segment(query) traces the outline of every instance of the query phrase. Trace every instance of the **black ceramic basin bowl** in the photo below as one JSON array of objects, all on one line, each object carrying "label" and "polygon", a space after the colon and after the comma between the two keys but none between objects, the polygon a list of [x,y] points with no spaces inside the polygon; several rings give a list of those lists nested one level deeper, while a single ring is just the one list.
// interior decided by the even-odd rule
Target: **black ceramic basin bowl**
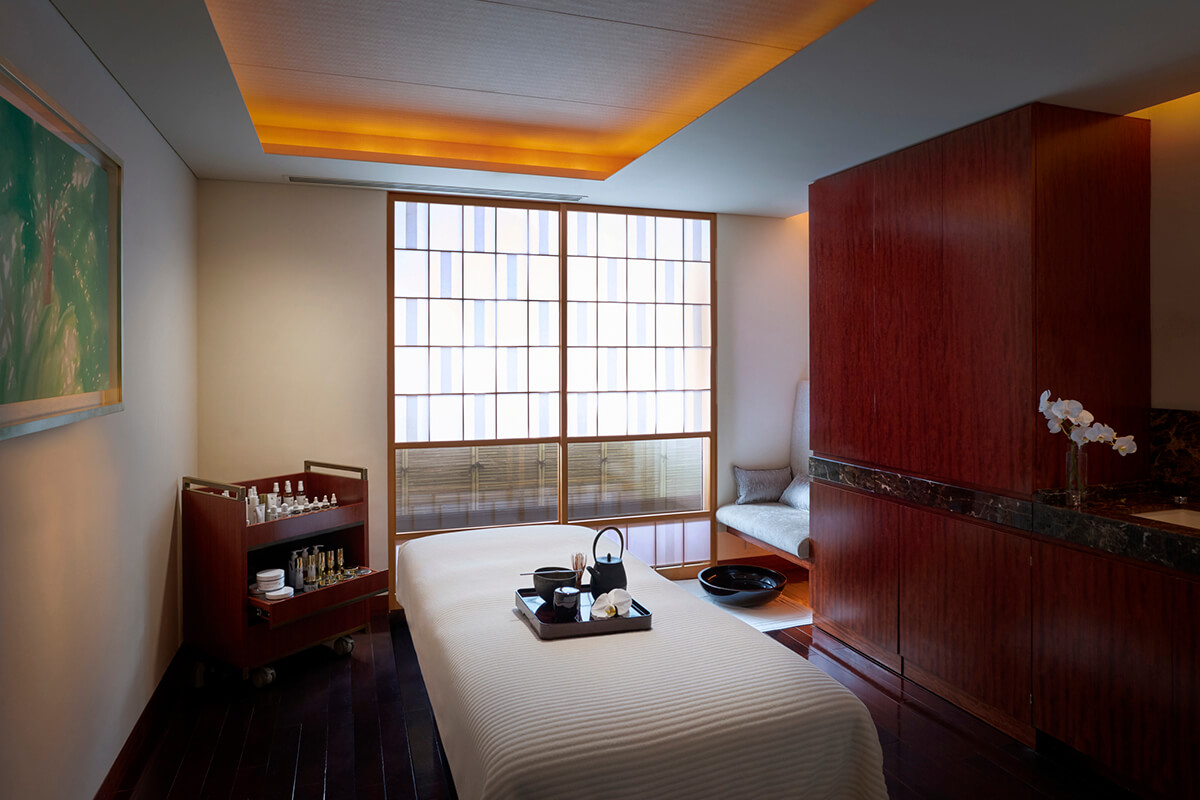
[{"label": "black ceramic basin bowl", "polygon": [[728,564],[709,567],[700,572],[698,578],[705,590],[719,603],[746,607],[763,604],[778,597],[787,583],[786,575],[764,567],[749,565]]}]

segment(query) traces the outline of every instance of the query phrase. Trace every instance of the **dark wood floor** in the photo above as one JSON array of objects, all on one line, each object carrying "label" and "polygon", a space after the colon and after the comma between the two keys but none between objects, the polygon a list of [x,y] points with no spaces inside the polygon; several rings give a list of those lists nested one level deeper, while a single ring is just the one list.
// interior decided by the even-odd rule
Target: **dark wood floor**
[{"label": "dark wood floor", "polygon": [[[400,615],[374,617],[369,631],[356,635],[356,648],[348,658],[319,647],[279,663],[276,682],[258,691],[236,678],[210,674],[205,688],[186,690],[175,702],[164,731],[132,767],[115,797],[178,800],[186,798],[268,800],[275,798],[340,798],[441,800],[455,795],[406,625]],[[1041,755],[870,662],[834,640],[806,626],[768,634],[837,679],[864,702],[878,726],[891,798],[1116,798],[1129,796],[1080,766]]]}]

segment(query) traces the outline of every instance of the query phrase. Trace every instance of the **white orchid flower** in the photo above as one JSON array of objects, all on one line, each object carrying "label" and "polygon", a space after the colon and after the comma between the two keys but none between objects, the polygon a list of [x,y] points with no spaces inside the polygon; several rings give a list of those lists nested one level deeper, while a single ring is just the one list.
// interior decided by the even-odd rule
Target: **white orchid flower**
[{"label": "white orchid flower", "polygon": [[1061,420],[1065,419],[1067,417],[1068,407],[1068,401],[1059,398],[1049,407],[1049,414],[1053,416],[1054,419]]},{"label": "white orchid flower", "polygon": [[1086,435],[1088,430],[1087,427],[1080,425],[1076,425],[1071,430],[1069,434],[1070,439],[1077,445],[1081,446],[1087,443]]},{"label": "white orchid flower", "polygon": [[1113,443],[1113,449],[1123,456],[1133,453],[1137,451],[1137,446],[1134,440],[1134,436],[1127,436],[1117,437]]},{"label": "white orchid flower", "polygon": [[1111,443],[1114,439],[1116,435],[1114,429],[1109,426],[1097,423],[1091,426],[1089,430],[1089,441],[1106,442]]},{"label": "white orchid flower", "polygon": [[1060,421],[1056,418],[1049,418],[1047,425],[1051,433],[1058,433],[1062,431],[1062,426]]},{"label": "white orchid flower", "polygon": [[1045,390],[1040,396],[1038,409],[1040,413],[1047,414],[1051,405],[1049,401],[1050,390]]},{"label": "white orchid flower", "polygon": [[1094,415],[1085,409],[1083,409],[1076,417],[1073,421],[1078,425],[1085,426],[1090,426],[1094,421]]},{"label": "white orchid flower", "polygon": [[1077,422],[1079,418],[1082,414],[1086,413],[1080,402],[1075,400],[1068,400],[1066,403],[1066,412],[1065,416],[1072,422]]}]

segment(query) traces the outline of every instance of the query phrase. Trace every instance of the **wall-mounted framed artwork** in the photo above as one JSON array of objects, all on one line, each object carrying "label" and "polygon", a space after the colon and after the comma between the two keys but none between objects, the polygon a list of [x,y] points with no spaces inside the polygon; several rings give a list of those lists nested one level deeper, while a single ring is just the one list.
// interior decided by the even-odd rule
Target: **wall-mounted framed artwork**
[{"label": "wall-mounted framed artwork", "polygon": [[0,58],[0,440],[122,410],[121,199],[122,162],[65,111]]}]

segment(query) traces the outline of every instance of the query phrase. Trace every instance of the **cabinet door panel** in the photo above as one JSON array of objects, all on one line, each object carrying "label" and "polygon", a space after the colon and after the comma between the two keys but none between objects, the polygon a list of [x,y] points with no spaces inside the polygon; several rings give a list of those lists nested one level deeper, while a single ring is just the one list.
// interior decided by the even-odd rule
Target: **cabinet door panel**
[{"label": "cabinet door panel", "polygon": [[872,230],[874,173],[870,164],[820,180],[810,187],[810,320],[811,446],[815,453],[859,461],[872,461],[871,421],[874,414],[874,387],[871,380],[875,372],[872,320],[873,286]]},{"label": "cabinet door panel", "polygon": [[1179,743],[1177,757],[1177,775],[1175,795],[1179,797],[1200,797],[1200,633],[1197,629],[1197,622],[1200,618],[1200,583],[1178,579],[1175,583],[1176,600],[1174,607],[1174,677],[1173,698],[1177,716],[1175,741]]},{"label": "cabinet door panel", "polygon": [[875,197],[875,258],[876,408],[875,431],[880,464],[913,474],[929,476],[941,476],[946,452],[957,438],[941,424],[944,390],[945,334],[943,326],[944,304],[942,297],[941,141],[932,140],[878,160]]},{"label": "cabinet door panel", "polygon": [[836,635],[847,631],[857,640],[848,643],[855,645],[864,644],[872,648],[868,655],[879,657],[888,666],[898,669],[898,620],[897,525],[899,505],[814,481],[812,486],[810,528],[811,556],[813,560],[814,604],[818,627],[825,620],[833,625],[828,631]]},{"label": "cabinet door panel", "polygon": [[1171,741],[1172,701],[1172,632],[1170,580],[1160,573],[1056,545],[1037,543],[1034,549],[1034,726],[1140,783],[1164,791],[1176,743]]},{"label": "cabinet door panel", "polygon": [[944,431],[944,440],[959,432],[977,429],[985,406],[988,427],[1004,436],[1000,447],[948,447],[945,479],[954,483],[991,488],[1024,496],[1032,495],[1032,452],[1036,421],[1035,398],[1040,391],[1033,383],[1033,230],[1030,109],[1026,107],[970,126],[943,136],[943,282],[941,287],[946,354],[943,381],[938,388],[943,401],[937,423]]},{"label": "cabinet door panel", "polygon": [[[980,703],[1026,725],[1030,724],[1031,653],[1030,612],[1031,577],[1029,540],[969,521],[904,507],[900,509],[900,555],[901,595],[900,643],[906,674],[913,666]],[[995,725],[1012,728],[974,704],[970,708]],[[957,695],[953,700],[970,701]]]}]

